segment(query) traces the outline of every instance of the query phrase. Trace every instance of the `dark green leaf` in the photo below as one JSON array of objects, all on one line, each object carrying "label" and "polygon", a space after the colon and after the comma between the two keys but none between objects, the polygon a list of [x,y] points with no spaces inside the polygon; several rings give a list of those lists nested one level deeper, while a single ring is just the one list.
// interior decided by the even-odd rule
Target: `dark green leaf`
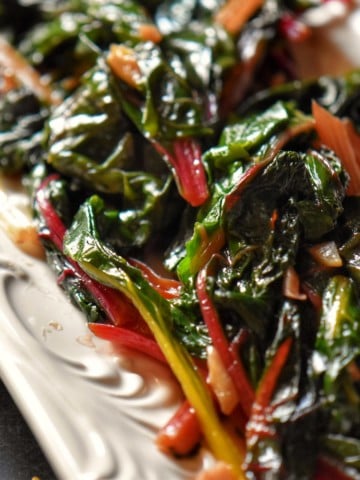
[{"label": "dark green leaf", "polygon": [[314,356],[315,370],[319,373],[323,373],[325,377],[324,382],[324,387],[326,391],[331,391],[334,382],[345,367],[360,354],[360,345],[359,341],[360,333],[360,306],[357,292],[353,281],[346,277],[338,275],[333,277],[329,282],[328,286],[323,295],[323,303],[319,329],[316,341]]}]

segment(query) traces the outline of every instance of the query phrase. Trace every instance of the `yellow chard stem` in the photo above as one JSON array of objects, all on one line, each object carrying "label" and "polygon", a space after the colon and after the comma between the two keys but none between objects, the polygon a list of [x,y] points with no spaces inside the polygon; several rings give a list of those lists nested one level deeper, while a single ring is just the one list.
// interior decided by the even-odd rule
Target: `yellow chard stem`
[{"label": "yellow chard stem", "polygon": [[204,380],[198,372],[190,356],[186,350],[178,341],[171,332],[160,311],[152,301],[151,306],[151,311],[141,298],[141,287],[137,286],[129,277],[127,281],[127,288],[114,276],[104,273],[89,263],[80,262],[80,266],[91,276],[119,290],[129,297],[137,308],[148,325],[175,375],[180,383],[185,395],[195,410],[208,446],[216,458],[227,463],[239,480],[246,480],[241,467],[243,462],[244,454],[235,443],[220,421],[210,394]]}]

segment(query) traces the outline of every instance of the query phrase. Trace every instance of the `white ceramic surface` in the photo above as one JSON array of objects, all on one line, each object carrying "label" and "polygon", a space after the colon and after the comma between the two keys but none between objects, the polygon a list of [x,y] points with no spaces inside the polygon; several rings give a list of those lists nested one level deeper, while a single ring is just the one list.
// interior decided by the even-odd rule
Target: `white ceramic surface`
[{"label": "white ceramic surface", "polygon": [[360,44],[360,0],[355,0],[353,9],[349,15],[347,12],[347,6],[346,2],[339,2],[332,0],[324,3],[324,6],[311,14],[308,19],[308,24],[316,26],[322,26],[329,22],[330,24],[329,31],[329,35],[332,41],[346,56],[354,66],[360,66],[360,54],[359,50]]},{"label": "white ceramic surface", "polygon": [[[88,332],[83,317],[68,301],[56,284],[53,275],[45,264],[20,252],[0,229],[0,374],[44,450],[60,480],[153,480],[161,478],[168,480],[184,480],[193,478],[196,472],[212,463],[211,455],[202,450],[195,459],[176,462],[159,453],[154,443],[156,430],[167,420],[178,404],[180,393],[176,383],[165,368],[138,355],[113,352],[109,343],[97,340]],[[349,56],[356,65],[360,65],[360,8],[344,22],[334,22],[331,33],[333,39]],[[330,12],[335,18],[343,13]]]}]

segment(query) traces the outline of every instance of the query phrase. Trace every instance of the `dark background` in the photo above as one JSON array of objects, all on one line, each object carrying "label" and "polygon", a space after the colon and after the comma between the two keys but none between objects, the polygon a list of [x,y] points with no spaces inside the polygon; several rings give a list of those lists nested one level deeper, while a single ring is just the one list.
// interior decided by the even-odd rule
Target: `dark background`
[{"label": "dark background", "polygon": [[37,442],[6,389],[0,379],[0,480],[32,480],[33,477],[37,477],[41,480],[56,480],[56,477],[43,454]]}]

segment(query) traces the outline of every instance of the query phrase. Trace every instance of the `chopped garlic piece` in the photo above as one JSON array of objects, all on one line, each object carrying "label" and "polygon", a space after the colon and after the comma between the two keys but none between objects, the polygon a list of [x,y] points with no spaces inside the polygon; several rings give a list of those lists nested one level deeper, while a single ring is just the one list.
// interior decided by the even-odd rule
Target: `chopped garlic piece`
[{"label": "chopped garlic piece", "polygon": [[4,177],[0,177],[0,227],[6,232],[9,237],[17,247],[26,253],[37,258],[44,258],[44,250],[37,233],[36,226],[32,217],[28,198],[21,188],[19,184]]},{"label": "chopped garlic piece", "polygon": [[233,382],[222,361],[217,351],[214,347],[210,346],[207,351],[208,353],[207,357],[208,369],[209,372],[207,381],[211,386],[219,403],[221,411],[225,414],[230,414],[239,402],[238,394]]}]

